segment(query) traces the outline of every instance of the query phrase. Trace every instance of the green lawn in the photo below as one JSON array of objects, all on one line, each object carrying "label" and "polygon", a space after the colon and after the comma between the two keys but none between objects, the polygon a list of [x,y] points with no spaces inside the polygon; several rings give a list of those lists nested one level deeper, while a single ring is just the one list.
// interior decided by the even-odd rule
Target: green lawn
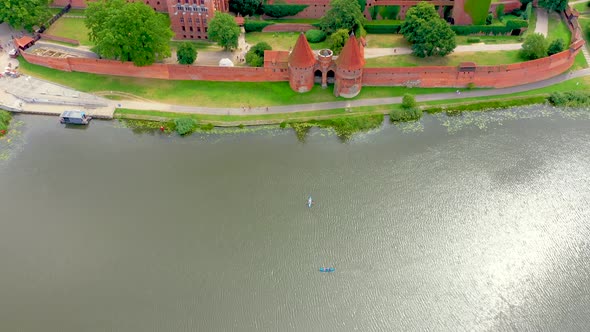
[{"label": "green lawn", "polygon": [[518,49],[513,51],[479,52],[462,52],[443,57],[419,58],[412,55],[385,56],[366,60],[366,67],[374,67],[378,68],[387,67],[394,67],[437,66],[456,66],[463,62],[472,61],[479,65],[495,65],[515,63],[525,61],[520,58]]},{"label": "green lawn", "polygon": [[519,36],[509,36],[499,35],[497,36],[456,36],[456,41],[457,45],[467,45],[472,43],[466,42],[470,38],[476,38],[480,39],[480,42],[487,44],[503,44],[522,43],[523,38]]},{"label": "green lawn", "polygon": [[[300,33],[298,32],[251,32],[246,34],[246,40],[250,45],[254,45],[260,42],[266,42],[271,46],[273,50],[288,50],[292,48],[295,44],[298,37]],[[314,49],[321,49],[329,47],[327,41],[317,43],[311,43],[310,46]]]},{"label": "green lawn", "polygon": [[581,13],[585,12],[590,11],[590,7],[588,6],[588,2],[582,2],[584,3],[580,3],[573,5],[573,8],[577,10],[577,11]]},{"label": "green lawn", "polygon": [[[174,104],[185,105],[240,107],[246,105],[254,107],[265,106],[315,103],[342,100],[347,99],[334,97],[332,87],[323,90],[317,84],[312,91],[304,94],[292,91],[287,82],[261,82],[257,83],[241,82],[180,81],[109,76],[75,72],[65,72],[28,63],[21,56],[20,60],[20,69],[22,73],[48,80],[86,92],[111,91],[119,91],[156,101]],[[409,92],[415,94],[454,92],[455,88],[416,88],[394,87],[364,87],[357,99],[399,96]]]},{"label": "green lawn", "polygon": [[556,13],[550,13],[549,18],[549,23],[548,34],[547,39],[549,43],[554,40],[560,38],[565,42],[565,45],[569,45],[571,38],[571,33],[566,24],[561,18],[561,16]]},{"label": "green lawn", "polygon": [[365,38],[367,43],[367,48],[383,48],[404,47],[409,47],[411,46],[405,39],[402,34],[367,34]]},{"label": "green lawn", "polygon": [[46,32],[47,34],[78,40],[81,45],[93,46],[93,43],[89,40],[88,35],[88,30],[84,24],[85,20],[81,18],[74,18],[62,17],[55,22]]},{"label": "green lawn", "polygon": [[174,40],[169,42],[171,50],[176,50],[179,46],[181,44],[184,42],[189,42],[193,44],[197,50],[218,51],[222,50],[222,48],[215,43],[206,41],[184,40]]}]

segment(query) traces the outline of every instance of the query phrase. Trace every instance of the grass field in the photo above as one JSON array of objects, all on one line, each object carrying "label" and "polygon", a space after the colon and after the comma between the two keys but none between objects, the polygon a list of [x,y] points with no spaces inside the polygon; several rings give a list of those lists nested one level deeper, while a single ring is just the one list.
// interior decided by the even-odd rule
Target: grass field
[{"label": "grass field", "polygon": [[582,13],[590,11],[590,7],[588,6],[588,2],[582,2],[584,3],[580,3],[573,5],[573,8],[577,10],[578,12]]},{"label": "grass field", "polygon": [[518,49],[513,51],[479,52],[463,52],[454,54],[444,57],[419,58],[412,55],[387,56],[369,59],[366,60],[366,67],[371,67],[378,68],[395,66],[400,67],[431,66],[458,66],[461,62],[472,61],[479,65],[494,65],[515,63],[525,61],[520,58]]},{"label": "grass field", "polygon": [[571,40],[571,33],[566,24],[561,18],[561,16],[556,13],[550,13],[549,18],[549,23],[547,40],[550,44],[554,40],[560,38],[565,42],[565,45],[569,45]]},{"label": "grass field", "polygon": [[[250,45],[254,45],[260,42],[266,42],[271,46],[273,50],[288,50],[292,48],[295,44],[300,32],[252,32],[246,34],[246,42],[250,44]],[[314,49],[319,49],[328,48],[328,44],[327,41],[317,43],[311,43],[310,46]]]},{"label": "grass field", "polygon": [[491,0],[466,0],[464,7],[466,13],[470,15],[473,20],[474,24],[485,24],[485,20],[487,16],[490,6]]},{"label": "grass field", "polygon": [[[259,107],[279,105],[300,104],[335,101],[347,99],[334,97],[332,88],[324,89],[316,85],[312,91],[304,94],[294,92],[289,86],[288,82],[261,82],[257,83],[243,82],[180,81],[111,76],[72,72],[65,72],[28,63],[23,57],[19,58],[21,73],[41,78],[71,87],[84,92],[113,91],[118,91],[155,101],[181,105],[218,106],[237,107],[246,106]],[[356,99],[401,96],[405,93],[422,94],[448,92],[454,92],[455,88],[416,88],[394,87],[364,87],[361,93]]]},{"label": "grass field", "polygon": [[78,40],[81,45],[89,46],[93,46],[93,43],[89,40],[88,35],[88,30],[84,23],[85,20],[81,18],[74,18],[62,17],[52,24],[50,28],[46,32],[47,34]]}]

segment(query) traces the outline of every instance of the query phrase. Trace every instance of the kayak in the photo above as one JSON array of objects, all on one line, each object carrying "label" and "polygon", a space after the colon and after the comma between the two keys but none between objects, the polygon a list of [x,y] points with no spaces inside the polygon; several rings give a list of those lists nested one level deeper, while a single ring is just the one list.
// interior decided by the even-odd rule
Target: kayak
[{"label": "kayak", "polygon": [[333,267],[322,267],[318,270],[321,272],[334,272],[335,270],[335,268]]}]

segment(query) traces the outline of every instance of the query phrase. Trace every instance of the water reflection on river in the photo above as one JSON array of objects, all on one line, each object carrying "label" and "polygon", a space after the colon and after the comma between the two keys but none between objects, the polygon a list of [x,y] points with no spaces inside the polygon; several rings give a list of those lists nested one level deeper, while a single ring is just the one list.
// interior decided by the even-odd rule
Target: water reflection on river
[{"label": "water reflection on river", "polygon": [[[590,140],[588,111],[563,111],[537,107],[529,109],[466,114],[458,117],[428,116],[419,123],[391,127],[359,135],[344,144],[330,131],[312,130],[301,144],[290,129],[277,128],[178,138],[157,133],[135,134],[114,122],[95,121],[85,130],[65,130],[53,117],[17,116],[18,129],[0,142],[0,331],[8,331],[320,331],[582,331],[590,329]],[[310,193],[318,203],[309,210],[304,204]],[[321,266],[335,266],[335,273],[319,273]]]}]

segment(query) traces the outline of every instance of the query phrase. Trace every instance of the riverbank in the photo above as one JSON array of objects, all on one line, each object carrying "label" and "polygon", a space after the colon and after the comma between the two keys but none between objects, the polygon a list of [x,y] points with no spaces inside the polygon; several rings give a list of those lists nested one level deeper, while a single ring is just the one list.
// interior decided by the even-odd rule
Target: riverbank
[{"label": "riverbank", "polygon": [[6,111],[0,110],[0,137],[4,136],[7,133],[10,122],[12,118],[10,113]]}]

